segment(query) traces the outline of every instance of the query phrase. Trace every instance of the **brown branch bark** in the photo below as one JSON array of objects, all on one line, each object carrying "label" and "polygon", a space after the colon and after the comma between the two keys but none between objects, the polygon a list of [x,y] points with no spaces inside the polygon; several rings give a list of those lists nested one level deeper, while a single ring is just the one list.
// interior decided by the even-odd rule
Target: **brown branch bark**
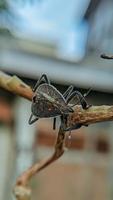
[{"label": "brown branch bark", "polygon": [[1,87],[13,93],[23,97],[29,100],[31,100],[33,95],[32,89],[20,79],[16,76],[12,76],[8,75],[5,73],[1,71],[0,72],[0,87]]},{"label": "brown branch bark", "polygon": [[[17,200],[30,200],[31,196],[31,190],[28,186],[28,184],[31,178],[38,172],[59,158],[64,152],[64,147],[65,133],[62,128],[63,127],[60,127],[57,138],[55,148],[53,155],[48,158],[44,159],[39,162],[35,164],[26,171],[18,178],[14,189],[14,193],[16,197]],[[99,106],[92,106],[87,110],[83,110],[80,105],[76,105],[74,109],[74,113],[70,114],[68,118],[68,123],[66,123],[70,126],[73,126],[74,124],[79,123],[85,125],[86,125],[103,121],[108,121],[113,120],[113,105],[109,106],[105,105]],[[27,85],[17,77],[16,76],[12,76],[12,77],[2,72],[0,72],[0,87],[1,87],[7,90],[23,97],[29,100],[32,100],[33,93],[30,87]]]}]

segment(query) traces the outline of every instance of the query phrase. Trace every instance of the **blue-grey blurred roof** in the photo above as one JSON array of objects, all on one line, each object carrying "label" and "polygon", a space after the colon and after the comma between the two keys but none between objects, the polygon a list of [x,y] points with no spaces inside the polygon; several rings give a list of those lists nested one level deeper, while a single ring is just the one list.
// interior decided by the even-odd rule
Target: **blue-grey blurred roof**
[{"label": "blue-grey blurred roof", "polygon": [[[5,37],[4,33],[0,37],[0,69],[25,76],[25,77],[37,79],[41,74],[46,73],[53,82],[64,84],[73,84],[79,87],[86,88],[92,87],[93,89],[101,91],[113,92],[113,61],[103,60],[99,57],[101,53],[112,53],[113,49],[113,31],[111,25],[113,21],[113,1],[109,0],[98,1],[98,5],[89,19],[85,15],[89,6],[93,2],[95,8],[94,0],[69,0],[71,1],[63,0],[55,0],[37,1],[39,0],[21,1],[7,0],[7,5],[8,9],[0,11],[0,27],[3,29],[7,29],[13,35]],[[92,48],[94,53],[89,52]]]}]

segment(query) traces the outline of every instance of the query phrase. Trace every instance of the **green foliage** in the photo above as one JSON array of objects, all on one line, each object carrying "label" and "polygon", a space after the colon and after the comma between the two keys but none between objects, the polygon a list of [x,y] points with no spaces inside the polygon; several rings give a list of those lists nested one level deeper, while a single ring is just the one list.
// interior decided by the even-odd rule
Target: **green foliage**
[{"label": "green foliage", "polygon": [[1,10],[4,9],[2,10],[7,9],[7,4],[5,0],[0,0],[0,10]]}]

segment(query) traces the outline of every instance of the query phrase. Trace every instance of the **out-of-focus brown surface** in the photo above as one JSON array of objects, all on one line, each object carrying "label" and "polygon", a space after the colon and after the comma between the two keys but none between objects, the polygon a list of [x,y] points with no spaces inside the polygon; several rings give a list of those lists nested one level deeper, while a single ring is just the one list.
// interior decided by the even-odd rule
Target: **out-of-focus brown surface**
[{"label": "out-of-focus brown surface", "polygon": [[108,199],[108,184],[106,180],[106,177],[107,173],[106,169],[102,167],[100,168],[93,167],[87,164],[85,165],[81,164],[67,164],[55,163],[43,171],[36,177],[35,188],[35,198],[33,199],[48,200],[52,199],[57,200],[76,200],[74,199],[81,200],[89,199],[96,200],[104,200]]},{"label": "out-of-focus brown surface", "polygon": [[7,124],[11,123],[11,122],[13,119],[13,112],[10,104],[8,104],[8,102],[4,99],[6,98],[0,98],[0,121],[4,123],[8,123]]},{"label": "out-of-focus brown surface", "polygon": [[[109,134],[106,132],[98,134],[94,145],[93,151],[90,143],[88,147],[88,152],[92,151],[93,154],[88,158],[84,156],[86,155],[81,153],[85,151],[87,140],[87,134],[88,128],[82,128],[72,132],[72,137],[70,142],[68,136],[69,133],[67,131],[67,137],[66,146],[70,148],[68,149],[69,155],[66,151],[65,154],[68,157],[66,162],[60,159],[56,162],[41,172],[35,177],[35,181],[33,184],[33,199],[35,200],[39,199],[40,200],[52,200],[50,199],[59,200],[85,200],[89,199],[96,200],[104,200],[108,199],[109,189],[109,185],[108,172],[110,159],[109,158],[109,154],[110,148],[107,136]],[[43,153],[45,157],[46,150],[50,149],[51,154],[54,147],[55,141],[57,136],[58,128],[54,132],[52,126],[52,120],[45,120],[41,119],[37,124],[36,128],[37,134],[36,141],[35,139],[35,144],[38,148],[39,154],[42,150],[41,149],[45,148]],[[13,120],[13,112],[10,105],[1,99],[0,104],[0,119],[2,122],[9,123],[12,118]],[[83,159],[83,162],[76,161],[76,155],[81,160]],[[38,155],[39,159],[44,158],[40,155]],[[80,154],[76,154],[76,152],[81,152]],[[75,159],[75,162],[71,161]],[[101,155],[98,157],[97,155]]]},{"label": "out-of-focus brown surface", "polygon": [[[39,123],[37,125],[37,132],[38,132],[36,141],[36,145],[53,146],[54,146],[56,137],[57,137],[58,128],[54,131],[52,128],[52,120],[43,120],[41,119]],[[75,149],[79,150],[84,149],[84,145],[86,137],[85,136],[85,132],[82,128],[71,132],[71,141],[69,141],[69,136],[68,138],[69,132],[65,133],[67,134],[66,141],[66,145],[67,147],[69,143],[70,148],[69,146],[70,149]],[[10,105],[5,99],[1,98],[0,99],[0,121],[2,122],[9,123],[7,124],[11,123],[14,117],[13,115],[13,111]],[[109,151],[109,147],[108,142],[105,137],[101,137],[103,136],[100,137],[99,136],[96,145],[96,147],[97,151],[101,152],[105,152],[104,153]]]},{"label": "out-of-focus brown surface", "polygon": [[[63,157],[40,173],[36,176],[35,180],[34,199],[47,200],[53,199],[56,200],[85,200],[89,199],[96,200],[104,200],[109,199],[110,191],[108,177],[107,179],[109,166],[111,161],[109,157],[110,146],[107,135],[108,135],[108,132],[102,132],[97,135],[96,140],[93,145],[89,143],[86,148],[87,138],[87,128],[82,128],[72,132],[72,137],[70,142],[68,138],[68,132],[67,137],[66,146],[70,144],[69,148]],[[49,150],[51,153],[54,146],[57,131],[52,131],[52,121],[41,120],[37,123],[38,131],[37,138],[38,152],[39,156],[41,151],[43,151],[40,158],[40,160],[43,154]],[[68,157],[65,160],[65,155]],[[43,150],[44,147],[44,152]]]},{"label": "out-of-focus brown surface", "polygon": [[[37,127],[37,137],[36,144],[39,145],[51,147],[54,147],[55,142],[57,135],[57,130],[54,131],[52,128],[52,120],[42,120],[42,119],[38,122]],[[81,128],[73,131],[71,131],[71,137],[69,140],[69,132],[66,132],[66,136],[67,135],[65,144],[68,148],[69,145],[69,149],[83,150],[85,146],[86,140],[87,140],[86,135],[87,129]],[[95,146],[96,151],[98,152],[105,153],[109,152],[109,146],[107,137],[101,135],[99,136],[98,137]],[[107,136],[107,133],[106,134]]]}]

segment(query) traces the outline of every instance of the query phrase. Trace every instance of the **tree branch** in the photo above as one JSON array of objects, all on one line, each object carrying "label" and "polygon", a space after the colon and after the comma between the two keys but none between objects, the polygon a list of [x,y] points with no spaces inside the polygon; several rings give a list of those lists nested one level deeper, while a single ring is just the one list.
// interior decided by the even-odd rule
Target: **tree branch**
[{"label": "tree branch", "polygon": [[42,159],[42,160],[35,164],[23,173],[17,180],[16,184],[14,188],[14,195],[15,195],[17,200],[30,200],[31,194],[31,190],[28,185],[29,182],[32,177],[37,173],[55,161],[60,157],[61,157],[64,152],[64,145],[65,137],[65,133],[62,128],[63,127],[60,127],[57,138],[54,152],[49,158]]},{"label": "tree branch", "polygon": [[1,87],[13,93],[23,97],[29,100],[32,100],[33,93],[31,87],[26,84],[20,79],[16,76],[12,76],[8,75],[1,71],[0,72],[0,87]]},{"label": "tree branch", "polygon": [[[14,188],[14,193],[16,197],[17,200],[30,200],[31,198],[31,190],[28,186],[28,184],[31,178],[38,172],[56,160],[64,153],[65,132],[63,131],[62,124],[59,130],[56,142],[55,149],[53,155],[48,158],[44,159],[39,162],[35,164],[22,174],[17,180],[16,184]],[[87,125],[103,121],[109,121],[113,120],[113,105],[109,106],[105,105],[99,106],[92,106],[88,109],[87,110],[83,110],[81,106],[77,105],[74,108],[74,113],[70,114],[68,118],[67,126],[73,126],[77,123],[78,124]],[[32,100],[33,94],[32,89],[17,77],[16,76],[12,76],[12,77],[2,72],[0,72],[0,87],[1,87],[7,90],[25,98],[29,100]]]},{"label": "tree branch", "polygon": [[99,122],[106,121],[112,121],[113,119],[113,105],[110,106],[106,105],[96,106],[92,106],[88,109],[87,110],[83,110],[81,106],[76,105],[74,108],[74,113],[70,114],[69,117],[69,121],[71,126],[72,126],[76,123],[81,123],[79,124],[87,125]]},{"label": "tree branch", "polygon": [[[71,114],[70,113],[69,120],[68,124],[72,126],[73,125],[76,123],[79,123],[85,125],[99,122],[104,121],[109,121],[113,120],[113,105],[109,106],[105,105],[99,106],[92,106],[87,110],[83,110],[80,105],[76,105],[74,109],[75,112]],[[15,94],[23,97],[31,101],[33,96],[33,92],[31,88],[31,87],[26,84],[20,79],[16,76],[10,76],[0,71],[0,87],[1,87]]]}]

